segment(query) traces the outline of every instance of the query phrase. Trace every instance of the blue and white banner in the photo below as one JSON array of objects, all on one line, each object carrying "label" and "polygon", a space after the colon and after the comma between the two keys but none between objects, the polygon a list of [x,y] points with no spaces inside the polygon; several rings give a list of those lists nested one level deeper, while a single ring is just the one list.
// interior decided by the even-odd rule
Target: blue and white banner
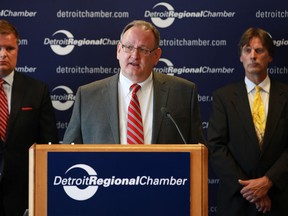
[{"label": "blue and white banner", "polygon": [[[143,19],[151,22],[158,27],[161,34],[161,46],[163,54],[155,70],[164,73],[185,78],[196,83],[199,91],[198,97],[201,107],[203,119],[203,127],[206,132],[211,109],[212,93],[215,89],[232,82],[244,79],[244,71],[239,59],[237,44],[243,32],[250,27],[259,27],[264,29],[272,35],[276,49],[276,54],[268,70],[269,75],[273,78],[288,83],[288,77],[288,1],[257,1],[197,0],[137,1],[133,0],[119,1],[65,0],[57,1],[29,0],[25,1],[17,0],[11,0],[1,2],[0,13],[0,19],[5,19],[13,23],[17,28],[20,34],[20,51],[17,69],[33,77],[38,78],[48,83],[51,91],[51,96],[57,117],[57,125],[61,139],[62,139],[70,118],[77,88],[81,85],[113,75],[119,71],[119,66],[116,57],[116,46],[122,30],[126,24],[135,19]],[[217,210],[216,201],[216,191],[219,180],[209,168],[209,215],[214,216]]]},{"label": "blue and white banner", "polygon": [[164,215],[169,216],[190,216],[190,153],[184,152],[177,153],[167,152],[160,152],[158,153],[148,152],[54,152],[48,152],[48,199],[47,206],[48,212],[47,216],[92,216],[97,215],[154,216]]}]

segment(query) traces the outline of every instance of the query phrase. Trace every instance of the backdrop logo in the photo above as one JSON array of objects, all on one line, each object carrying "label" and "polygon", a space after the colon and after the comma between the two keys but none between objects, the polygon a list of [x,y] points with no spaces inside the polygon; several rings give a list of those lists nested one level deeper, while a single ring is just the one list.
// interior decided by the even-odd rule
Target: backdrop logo
[{"label": "backdrop logo", "polygon": [[153,7],[153,9],[155,9],[159,7],[165,8],[164,10],[160,11],[152,11],[146,10],[144,14],[144,17],[149,18],[151,18],[152,22],[157,26],[161,28],[165,28],[169,27],[173,23],[176,18],[178,19],[189,18],[234,18],[236,13],[237,12],[225,11],[227,10],[221,11],[212,11],[208,10],[192,11],[174,11],[174,10],[173,6],[165,2],[160,2]]},{"label": "backdrop logo", "polygon": [[106,46],[110,45],[114,46],[117,45],[119,40],[114,40],[107,38],[92,39],[92,40],[84,38],[80,39],[75,39],[73,35],[73,34],[66,30],[58,30],[51,36],[55,37],[53,39],[49,38],[45,38],[44,41],[44,45],[50,45],[51,48],[53,52],[59,55],[67,55],[72,52],[75,46],[82,47],[80,46],[86,45],[90,46],[94,45],[99,46]]},{"label": "backdrop logo", "polygon": [[167,67],[161,68],[159,68],[155,69],[155,71],[168,74],[169,75],[174,75],[174,73],[172,71],[174,67],[173,63],[169,60],[165,58],[161,58],[160,57],[159,62],[161,62],[165,63]]},{"label": "backdrop logo", "polygon": [[67,173],[74,169],[81,169],[85,171],[88,175],[89,176],[84,176],[81,178],[77,178],[71,177],[67,178],[63,178],[59,176],[55,176],[54,181],[54,185],[63,185],[63,188],[66,194],[71,198],[75,200],[81,201],[89,199],[95,194],[98,188],[96,184],[97,174],[95,170],[89,166],[84,164],[76,164],[68,169],[65,173],[66,175]]},{"label": "backdrop logo", "polygon": [[[54,108],[60,111],[64,111],[69,109],[70,108],[71,108],[74,103],[75,97],[72,90],[69,87],[65,86],[60,86],[56,87],[52,90],[51,95],[52,104]],[[57,91],[57,95],[56,93]]]},{"label": "backdrop logo", "polygon": [[[58,39],[50,40],[50,44],[49,42],[51,48],[56,54],[61,55],[66,55],[70,53],[71,53],[74,48],[73,42],[74,38],[74,37],[69,31],[63,30],[58,30],[51,36],[54,36],[58,34],[60,34],[64,35],[64,39]],[[48,42],[46,37],[44,44]]]},{"label": "backdrop logo", "polygon": [[[151,17],[152,22],[157,26],[161,28],[166,28],[170,26],[174,22],[175,18],[169,16],[169,13],[174,12],[174,8],[169,4],[164,2],[161,2],[157,4],[152,8],[154,9],[158,7],[158,6],[162,6],[166,8],[166,13],[158,13],[159,17]],[[162,18],[163,16],[164,18],[164,19]],[[168,14],[167,12],[168,10]]]},{"label": "backdrop logo", "polygon": [[274,45],[277,47],[284,46],[288,46],[288,40],[283,38],[279,40],[273,40]]},{"label": "backdrop logo", "polygon": [[21,11],[3,10],[0,10],[0,16],[3,17],[35,17],[37,13],[37,11],[29,11],[25,10]]},{"label": "backdrop logo", "polygon": [[176,75],[187,74],[231,74],[234,72],[235,68],[229,68],[224,66],[222,67],[214,68],[207,66],[202,66],[193,68],[191,67],[184,66],[178,67],[174,67],[173,63],[169,60],[164,58],[160,58],[158,62],[162,62],[166,64],[166,66],[158,68],[154,68],[155,71],[157,72],[164,73],[169,75],[173,75],[178,74]]}]

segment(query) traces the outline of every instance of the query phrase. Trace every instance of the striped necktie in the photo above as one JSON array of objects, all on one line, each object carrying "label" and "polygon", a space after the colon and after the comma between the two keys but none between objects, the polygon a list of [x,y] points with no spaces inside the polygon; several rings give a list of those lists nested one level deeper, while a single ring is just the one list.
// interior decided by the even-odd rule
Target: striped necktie
[{"label": "striped necktie", "polygon": [[133,84],[132,86],[131,84],[130,90],[132,90],[132,95],[131,100],[128,107],[128,114],[127,133],[127,143],[130,144],[144,144],[144,137],[142,119],[140,106],[138,98],[136,93],[141,87],[141,86],[137,84]]},{"label": "striped necktie", "polygon": [[4,90],[3,85],[4,81],[1,77],[0,80],[0,135],[2,140],[5,141],[6,136],[6,132],[8,120],[9,114],[8,107],[8,103],[7,96]]},{"label": "striped necktie", "polygon": [[255,128],[259,142],[260,148],[262,148],[262,146],[264,135],[266,123],[266,119],[264,105],[260,94],[261,88],[262,87],[257,86],[255,87],[256,91],[254,98],[252,109],[252,112],[253,120]]}]

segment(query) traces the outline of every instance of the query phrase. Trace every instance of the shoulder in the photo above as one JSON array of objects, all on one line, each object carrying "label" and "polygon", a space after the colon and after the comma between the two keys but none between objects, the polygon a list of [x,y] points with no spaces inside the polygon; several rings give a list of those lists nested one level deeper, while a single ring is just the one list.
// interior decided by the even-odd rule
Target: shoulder
[{"label": "shoulder", "polygon": [[271,79],[271,88],[276,89],[282,91],[286,93],[288,92],[288,84],[286,83],[281,82],[273,79]]},{"label": "shoulder", "polygon": [[154,72],[153,74],[154,78],[154,81],[164,84],[166,84],[170,86],[184,87],[195,88],[196,86],[196,84],[195,83],[183,78],[175,76],[164,74],[158,72]]},{"label": "shoulder", "polygon": [[88,83],[79,87],[78,90],[78,91],[85,92],[97,92],[106,88],[107,87],[115,88],[117,87],[118,79],[118,74],[111,76],[103,79],[94,81],[90,83]]},{"label": "shoulder", "polygon": [[15,71],[14,78],[14,83],[17,85],[21,83],[21,84],[26,86],[30,88],[47,88],[48,86],[45,82],[29,76],[21,72],[19,72]]},{"label": "shoulder", "polygon": [[215,90],[214,89],[214,94],[231,94],[236,93],[240,91],[245,89],[246,88],[245,86],[245,82],[243,81],[238,81],[240,82],[236,82],[230,83],[219,88]]}]

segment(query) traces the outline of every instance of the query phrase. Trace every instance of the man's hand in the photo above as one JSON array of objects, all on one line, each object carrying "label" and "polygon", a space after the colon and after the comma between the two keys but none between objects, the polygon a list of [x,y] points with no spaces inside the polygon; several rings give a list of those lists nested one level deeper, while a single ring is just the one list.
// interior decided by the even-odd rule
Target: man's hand
[{"label": "man's hand", "polygon": [[270,211],[271,209],[271,201],[269,197],[268,196],[267,194],[266,196],[265,196],[261,198],[255,203],[256,207],[256,209],[260,212],[261,212],[265,213]]},{"label": "man's hand", "polygon": [[257,202],[262,198],[266,196],[269,190],[272,186],[273,184],[271,180],[266,176],[263,176],[263,177],[255,179],[245,180],[239,180],[239,183],[244,186],[240,192],[245,199],[252,203],[256,203]]}]

